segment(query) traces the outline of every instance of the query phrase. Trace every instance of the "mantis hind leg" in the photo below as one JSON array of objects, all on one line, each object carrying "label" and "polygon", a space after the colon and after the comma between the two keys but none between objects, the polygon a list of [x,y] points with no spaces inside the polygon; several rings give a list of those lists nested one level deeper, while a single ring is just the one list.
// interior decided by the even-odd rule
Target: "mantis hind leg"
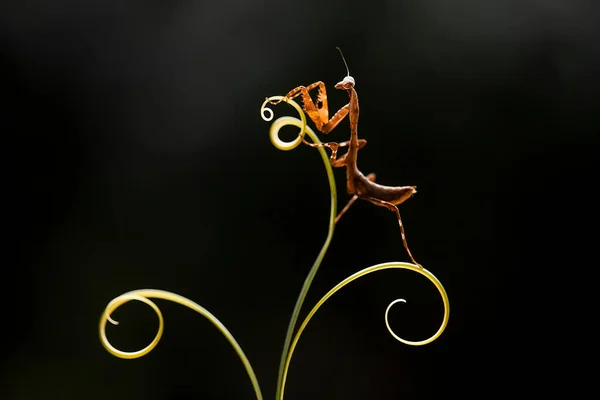
[{"label": "mantis hind leg", "polygon": [[[342,216],[358,198],[359,197],[358,195],[354,195],[348,202],[344,208],[339,212],[335,219],[335,220],[336,225]],[[372,182],[375,182],[376,176],[373,172],[365,177]],[[345,154],[343,158],[345,161]],[[365,143],[366,145],[366,140]]]},{"label": "mantis hind leg", "polygon": [[385,207],[394,212],[396,215],[400,228],[403,244],[413,264],[417,265],[418,267],[423,268],[420,264],[416,262],[408,246],[404,229],[399,210],[396,205],[389,202],[378,199],[372,197],[362,196],[360,197],[371,202],[374,204]]}]

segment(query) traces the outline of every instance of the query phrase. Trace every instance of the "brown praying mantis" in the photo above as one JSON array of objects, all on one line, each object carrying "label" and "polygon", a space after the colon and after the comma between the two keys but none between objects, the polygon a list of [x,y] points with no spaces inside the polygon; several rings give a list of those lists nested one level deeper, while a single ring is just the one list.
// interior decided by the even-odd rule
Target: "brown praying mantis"
[{"label": "brown praying mantis", "polygon": [[[366,200],[378,206],[384,207],[395,213],[398,221],[404,246],[412,262],[422,268],[415,260],[408,246],[398,206],[412,196],[416,191],[416,186],[386,186],[375,183],[376,174],[372,173],[366,176],[357,168],[357,152],[367,144],[366,140],[358,138],[358,128],[359,108],[358,97],[355,87],[355,79],[349,74],[349,69],[341,49],[337,47],[341,55],[347,70],[347,76],[335,85],[335,89],[346,90],[349,96],[349,103],[340,108],[330,119],[325,85],[321,80],[306,86],[299,86],[288,92],[284,98],[272,103],[274,104],[301,96],[304,110],[320,132],[327,135],[349,114],[351,137],[349,141],[339,143],[335,142],[323,143],[319,145],[305,141],[303,142],[312,147],[324,146],[332,150],[330,160],[332,167],[346,167],[346,181],[348,194],[353,196],[335,219],[336,224],[341,217],[358,198]],[[348,146],[347,152],[337,159],[338,148]],[[310,95],[310,91],[317,89],[317,98],[316,105]]]}]

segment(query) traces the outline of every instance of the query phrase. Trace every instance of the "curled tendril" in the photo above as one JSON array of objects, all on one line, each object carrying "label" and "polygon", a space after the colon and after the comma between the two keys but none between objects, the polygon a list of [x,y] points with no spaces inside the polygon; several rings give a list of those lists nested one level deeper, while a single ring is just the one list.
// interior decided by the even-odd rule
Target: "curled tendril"
[{"label": "curled tendril", "polygon": [[[153,350],[161,339],[164,329],[164,319],[160,310],[157,305],[146,297],[140,295],[141,290],[124,294],[112,300],[107,306],[101,317],[99,327],[99,332],[102,344],[109,353],[117,357],[125,359],[133,359],[141,357],[147,354]],[[119,325],[119,322],[111,318],[111,314],[122,305],[132,300],[136,300],[144,303],[150,306],[156,314],[159,320],[159,325],[158,330],[154,338],[150,344],[139,351],[129,352],[122,351],[116,348],[111,344],[106,335],[106,325],[107,321],[115,325]]]},{"label": "curled tendril", "polygon": [[[265,105],[269,104],[277,104],[282,101],[284,101],[294,107],[298,112],[301,119],[301,123],[299,126],[296,118],[289,117],[282,117],[278,119],[272,124],[269,132],[269,136],[272,143],[278,150],[288,151],[294,149],[302,142],[307,129],[306,117],[300,106],[293,100],[287,100],[282,96],[273,96],[266,99],[261,106],[261,116],[266,121],[271,121],[274,115],[272,110]],[[299,127],[300,131],[296,139],[290,142],[286,142],[280,139],[278,134],[280,129],[287,125],[294,125]],[[311,129],[309,135],[313,141],[320,142],[312,130]],[[265,112],[270,115],[266,117]]]},{"label": "curled tendril", "polygon": [[[418,346],[430,343],[437,339],[444,331],[448,322],[450,309],[448,296],[440,281],[430,272],[413,264],[396,262],[380,264],[366,268],[346,278],[329,291],[314,307],[304,320],[294,336],[294,330],[297,323],[299,314],[309,289],[331,241],[334,231],[337,201],[335,182],[333,172],[327,155],[322,147],[318,147],[326,169],[331,191],[331,204],[328,236],[304,283],[292,314],[288,328],[283,350],[279,371],[276,399],[282,400],[291,359],[300,337],[310,320],[320,307],[335,293],[353,281],[373,272],[389,269],[405,269],[414,271],[428,278],[435,286],[442,297],[444,308],[444,316],[438,331],[428,338],[420,341],[409,341],[398,336],[390,327],[388,317],[390,309],[399,302],[407,302],[403,299],[398,299],[391,302],[386,309],[384,318],[387,329],[395,339],[407,345]],[[267,103],[274,104],[284,101],[294,107],[298,112],[301,119],[289,117],[281,117],[272,123],[269,133],[273,145],[281,150],[290,150],[298,146],[302,141],[306,132],[317,145],[321,143],[312,129],[306,125],[306,117],[300,106],[292,100],[279,96],[274,96],[266,99],[261,108],[261,115],[265,121],[270,121],[273,117],[273,111],[266,107]],[[288,142],[284,142],[279,139],[278,134],[282,127],[287,125],[292,125],[301,128],[300,132],[295,140]]]},{"label": "curled tendril", "polygon": [[[430,272],[413,264],[398,262],[391,262],[377,265],[366,268],[348,277],[339,283],[325,295],[321,299],[313,308],[304,320],[297,332],[291,345],[285,367],[285,371],[287,375],[292,356],[302,334],[311,319],[321,306],[332,296],[337,292],[350,283],[368,274],[388,269],[405,269],[414,271],[428,278],[436,287],[442,298],[444,309],[444,314],[442,322],[438,330],[429,338],[419,341],[410,341],[402,338],[395,333],[390,326],[388,317],[389,311],[394,305],[400,302],[407,302],[403,299],[397,299],[391,302],[386,309],[384,317],[386,326],[390,334],[397,340],[405,344],[413,346],[421,346],[432,342],[438,338],[446,328],[449,318],[449,313],[450,309],[448,296],[440,281]],[[283,379],[281,396],[279,398],[283,399],[283,391],[285,387],[286,376],[284,375]]]},{"label": "curled tendril", "polygon": [[[207,310],[198,304],[182,296],[167,291],[152,289],[144,289],[127,292],[121,295],[112,300],[107,306],[101,316],[99,326],[99,331],[101,343],[109,353],[117,357],[127,359],[132,359],[142,357],[150,352],[156,347],[162,336],[164,328],[164,322],[162,314],[158,306],[149,299],[154,298],[167,300],[180,304],[197,312],[209,320],[225,337],[229,342],[242,362],[248,374],[258,400],[263,399],[258,381],[250,362],[233,336],[221,322],[212,314]],[[106,335],[106,325],[107,321],[118,326],[118,322],[111,318],[111,315],[117,308],[132,300],[140,301],[150,306],[155,312],[159,320],[159,327],[157,333],[151,343],[141,350],[132,352],[127,352],[116,349],[109,341]]]}]

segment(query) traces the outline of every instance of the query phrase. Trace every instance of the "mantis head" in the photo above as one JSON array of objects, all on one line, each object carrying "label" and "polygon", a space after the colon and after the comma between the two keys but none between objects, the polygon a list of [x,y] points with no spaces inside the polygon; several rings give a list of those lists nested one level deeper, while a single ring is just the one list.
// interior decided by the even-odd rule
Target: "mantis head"
[{"label": "mantis head", "polygon": [[353,88],[355,85],[355,81],[353,77],[349,75],[347,75],[342,81],[338,82],[335,86],[336,89],[343,89],[347,90]]}]

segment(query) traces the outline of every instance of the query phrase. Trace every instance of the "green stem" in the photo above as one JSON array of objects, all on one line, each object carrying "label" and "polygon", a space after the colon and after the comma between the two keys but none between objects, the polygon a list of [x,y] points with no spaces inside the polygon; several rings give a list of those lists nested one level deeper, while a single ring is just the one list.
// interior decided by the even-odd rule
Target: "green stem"
[{"label": "green stem", "polygon": [[[337,214],[337,191],[333,171],[328,156],[323,147],[317,147],[324,163],[330,187],[330,214],[328,234],[326,239],[304,282],[291,316],[285,339],[279,368],[276,395],[276,400],[283,400],[283,394],[286,377],[289,368],[290,356],[289,352],[295,328],[306,296],[332,240],[335,226],[335,218]],[[274,146],[282,150],[290,150],[296,147],[301,143],[306,132],[314,144],[322,144],[313,130],[306,125],[306,118],[300,106],[292,100],[286,100],[281,96],[274,96],[265,100],[261,108],[261,114],[265,120],[270,121],[273,116],[272,110],[266,107],[267,103],[281,101],[283,100],[294,107],[298,112],[301,119],[290,117],[280,117],[270,126],[270,139]],[[301,129],[297,138],[291,142],[284,142],[279,139],[278,134],[279,130],[285,125],[294,125]],[[271,116],[265,116],[266,111]]]},{"label": "green stem", "polygon": [[[327,251],[333,236],[335,224],[334,220],[337,212],[337,201],[335,180],[328,156],[322,147],[317,148],[321,153],[327,172],[331,193],[330,219],[328,233],[327,237],[305,280],[293,310],[286,334],[279,370],[276,395],[276,399],[282,400],[286,376],[289,364],[289,351],[295,327],[301,310],[309,289]],[[318,138],[308,127],[307,132],[314,143],[321,143]]]}]

